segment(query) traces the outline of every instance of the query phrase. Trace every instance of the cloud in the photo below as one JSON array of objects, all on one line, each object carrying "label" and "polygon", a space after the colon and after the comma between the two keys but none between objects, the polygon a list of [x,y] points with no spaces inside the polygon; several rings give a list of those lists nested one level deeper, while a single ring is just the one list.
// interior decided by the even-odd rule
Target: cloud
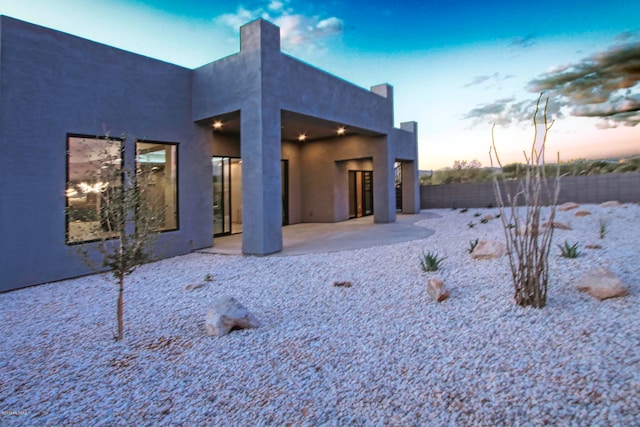
[{"label": "cloud", "polygon": [[614,46],[602,52],[597,53],[578,62],[554,69],[529,82],[528,89],[532,92],[545,92],[569,108],[571,115],[581,117],[595,117],[608,120],[607,127],[615,124],[631,126],[637,125],[640,108],[640,41],[637,41]]},{"label": "cloud", "polygon": [[508,75],[502,76],[497,72],[490,75],[481,75],[473,77],[470,82],[464,85],[465,88],[473,86],[480,85],[486,82],[495,83],[501,83],[501,82],[514,77],[513,75]]},{"label": "cloud", "polygon": [[[536,100],[532,99],[523,101],[519,101],[514,98],[505,98],[489,103],[480,105],[474,108],[464,115],[463,119],[473,120],[472,126],[483,124],[494,124],[506,126],[514,124],[517,125],[531,122],[535,110]],[[550,101],[547,113],[549,120],[562,116],[557,104]],[[543,121],[542,111],[544,107],[542,104],[537,119]]]},{"label": "cloud", "polygon": [[309,16],[294,12],[290,5],[290,0],[271,0],[266,6],[250,10],[240,6],[235,13],[223,14],[216,19],[217,22],[237,32],[240,26],[255,19],[261,18],[272,22],[281,29],[281,41],[283,48],[295,51],[302,47],[306,50],[312,49],[321,50],[326,39],[342,34],[344,30],[344,24],[342,20],[334,16],[327,17]]},{"label": "cloud", "polygon": [[245,24],[250,21],[255,19],[258,17],[253,12],[243,8],[241,5],[236,12],[237,13],[232,13],[220,15],[216,20],[218,22],[237,31],[239,30],[240,26]]},{"label": "cloud", "polygon": [[535,45],[538,36],[534,33],[530,33],[530,34],[512,39],[510,45],[512,48],[523,49],[527,49]]},{"label": "cloud", "polygon": [[281,1],[276,0],[272,0],[267,7],[268,7],[269,10],[275,11],[279,11],[284,9],[285,4]]},{"label": "cloud", "polygon": [[342,33],[344,29],[344,25],[343,21],[335,17],[329,17],[331,18],[324,19],[318,22],[316,26],[316,33],[322,36],[329,36],[338,34]]},{"label": "cloud", "polygon": [[469,87],[477,85],[479,85],[492,78],[490,77],[492,76],[484,75],[480,75],[482,76],[477,76],[473,77],[471,81],[465,85],[463,86],[465,87]]},{"label": "cloud", "polygon": [[635,94],[629,93],[627,94],[605,102],[597,104],[580,105],[574,108],[571,112],[572,115],[582,117],[596,117],[602,119],[602,122],[598,124],[598,128],[612,128],[621,125],[633,127],[640,124],[640,94]]},{"label": "cloud", "polygon": [[[515,98],[503,98],[490,103],[478,105],[463,116],[463,119],[473,120],[472,127],[481,124],[495,124],[504,126],[511,125],[521,125],[531,123],[535,109],[537,99],[518,100]],[[560,104],[549,98],[549,103],[547,107],[547,120],[550,121],[555,119],[564,117]],[[536,119],[541,123],[544,121],[544,98],[541,102]]]},{"label": "cloud", "polygon": [[[612,46],[608,49],[585,58],[577,62],[558,66],[536,78],[529,81],[527,88],[531,93],[543,93],[550,98],[548,113],[548,119],[563,117],[567,114],[577,117],[599,118],[601,121],[597,126],[602,129],[620,126],[635,126],[640,124],[640,40]],[[531,122],[535,100],[521,101],[514,99],[503,99],[475,107],[463,117],[473,121],[473,125],[487,122],[505,125]],[[467,86],[486,82],[492,76],[477,76]],[[626,40],[636,35],[625,33],[623,38]]]},{"label": "cloud", "polygon": [[614,39],[618,42],[627,42],[634,39],[640,39],[640,31],[626,31],[619,34]]}]

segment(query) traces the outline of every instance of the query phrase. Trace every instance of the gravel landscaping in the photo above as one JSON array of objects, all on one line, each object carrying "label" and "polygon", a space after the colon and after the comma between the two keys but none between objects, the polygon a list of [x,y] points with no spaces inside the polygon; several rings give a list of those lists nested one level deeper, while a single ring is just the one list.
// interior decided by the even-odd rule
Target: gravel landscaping
[{"label": "gravel landscaping", "polygon": [[[350,251],[282,257],[248,257],[195,253],[142,266],[128,278],[125,293],[125,341],[114,342],[116,287],[109,274],[99,274],[0,294],[0,398],[0,425],[213,425],[394,425],[398,426],[449,425],[570,425],[631,426],[640,424],[640,205],[627,204],[616,208],[582,205],[591,215],[576,218],[574,210],[559,212],[556,220],[571,226],[573,230],[556,230],[551,255],[548,306],[541,310],[515,306],[508,258],[473,261],[467,251],[470,240],[487,238],[505,241],[500,219],[481,224],[479,215],[496,214],[498,209],[428,210],[435,215],[416,224],[436,231],[426,239]],[[262,326],[215,337],[205,335],[204,320],[209,305],[221,296],[234,296],[258,318]],[[601,301],[575,289],[578,278],[595,265],[607,267],[628,285],[629,296]],[[437,276],[445,282],[452,295],[440,304],[427,298],[427,279]],[[439,272],[422,273],[419,258],[428,250],[446,257]],[[574,259],[561,258],[557,244],[579,242],[581,255]],[[201,283],[207,273],[214,279],[202,287],[186,291],[185,285]],[[600,218],[607,221],[606,237],[599,239]],[[334,287],[335,282],[351,282],[351,287]],[[586,244],[599,244],[602,249],[585,249]]]}]

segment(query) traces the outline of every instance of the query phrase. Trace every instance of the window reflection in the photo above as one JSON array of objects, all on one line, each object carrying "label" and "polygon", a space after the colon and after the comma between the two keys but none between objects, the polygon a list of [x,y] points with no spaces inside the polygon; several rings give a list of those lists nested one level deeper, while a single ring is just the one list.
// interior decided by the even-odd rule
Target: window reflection
[{"label": "window reflection", "polygon": [[157,142],[136,142],[136,173],[143,176],[145,185],[144,194],[151,206],[151,210],[159,215],[157,230],[162,231],[174,230],[178,228],[177,183],[177,145]]},{"label": "window reflection", "polygon": [[[125,219],[117,215],[107,220],[105,209],[107,203],[122,187],[123,140],[95,137],[68,136],[66,204],[67,208],[66,223],[66,241],[70,244],[98,240],[111,235],[117,226],[112,222]],[[144,185],[143,195],[147,198],[152,212],[157,216],[157,231],[177,230],[178,225],[177,178],[177,145],[153,142],[136,142],[136,171],[139,185]]]},{"label": "window reflection", "polygon": [[92,138],[69,136],[68,141],[67,166],[68,175],[66,191],[67,211],[67,243],[74,243],[99,239],[108,233],[108,228],[101,216],[101,206],[110,193],[109,186],[113,189],[121,188],[122,141],[118,139],[100,138]]}]

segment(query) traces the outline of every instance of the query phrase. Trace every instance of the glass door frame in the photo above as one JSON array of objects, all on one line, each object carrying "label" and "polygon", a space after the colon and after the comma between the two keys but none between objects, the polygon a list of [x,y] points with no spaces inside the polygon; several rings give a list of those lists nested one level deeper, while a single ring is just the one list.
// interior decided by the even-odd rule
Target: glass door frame
[{"label": "glass door frame", "polygon": [[[234,205],[238,206],[233,197],[234,191],[234,176],[233,167],[236,162],[240,168],[242,161],[240,157],[226,156],[212,156],[212,181],[213,210],[213,233],[214,237],[241,233],[241,231],[234,231],[233,210]],[[241,193],[237,195],[240,199],[239,205],[241,210],[242,202],[242,198]],[[217,176],[220,180],[218,183],[213,181]],[[216,219],[220,220],[220,227],[217,226]],[[216,168],[220,168],[218,176],[216,174]],[[219,166],[214,165],[216,161],[220,162]],[[241,219],[240,222],[236,222],[235,225],[241,224]],[[235,172],[241,173],[241,169]]]},{"label": "glass door frame", "polygon": [[373,192],[373,171],[369,170],[349,170],[348,189],[349,207],[349,218],[351,219],[374,215]]},{"label": "glass door frame", "polygon": [[[213,225],[214,237],[224,236],[242,233],[240,232],[233,233],[233,225],[231,208],[233,205],[232,197],[233,191],[233,180],[231,174],[231,163],[234,161],[241,161],[241,157],[225,156],[212,156],[212,175],[215,171],[214,161],[221,161],[219,177],[221,181],[219,184],[222,194],[219,200],[216,196],[216,183],[212,182],[214,223]],[[289,159],[281,159],[282,199],[282,225],[289,225]],[[221,213],[219,216],[221,223],[220,232],[216,233],[216,205],[218,202]]]}]

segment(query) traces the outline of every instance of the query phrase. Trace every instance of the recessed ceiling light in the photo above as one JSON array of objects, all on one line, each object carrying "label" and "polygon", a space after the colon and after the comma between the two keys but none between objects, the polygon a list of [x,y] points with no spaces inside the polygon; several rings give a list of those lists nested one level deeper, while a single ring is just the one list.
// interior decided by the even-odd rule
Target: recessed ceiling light
[{"label": "recessed ceiling light", "polygon": [[340,126],[337,130],[337,134],[340,135],[344,135],[346,131],[346,128],[344,126]]},{"label": "recessed ceiling light", "polygon": [[307,139],[307,135],[305,134],[300,134],[298,137],[298,141],[305,141]]},{"label": "recessed ceiling light", "polygon": [[223,126],[223,125],[222,121],[218,120],[214,122],[212,126],[213,128],[218,130],[222,128]]}]

